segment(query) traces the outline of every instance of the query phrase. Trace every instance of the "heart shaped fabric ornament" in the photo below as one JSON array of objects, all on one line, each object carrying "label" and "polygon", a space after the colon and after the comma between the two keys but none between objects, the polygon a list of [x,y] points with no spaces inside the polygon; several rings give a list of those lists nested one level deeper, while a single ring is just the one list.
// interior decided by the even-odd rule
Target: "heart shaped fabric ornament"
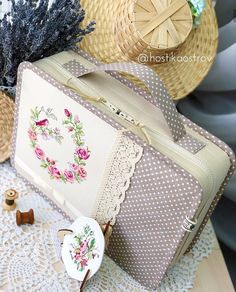
[{"label": "heart shaped fabric ornament", "polygon": [[101,265],[103,259],[105,244],[104,236],[102,231],[98,223],[94,219],[86,217],[79,217],[69,228],[72,232],[64,236],[63,244],[61,253],[63,262],[65,266],[67,272],[70,277],[79,281],[83,281],[89,269],[89,273],[87,279],[91,278],[99,269]]}]

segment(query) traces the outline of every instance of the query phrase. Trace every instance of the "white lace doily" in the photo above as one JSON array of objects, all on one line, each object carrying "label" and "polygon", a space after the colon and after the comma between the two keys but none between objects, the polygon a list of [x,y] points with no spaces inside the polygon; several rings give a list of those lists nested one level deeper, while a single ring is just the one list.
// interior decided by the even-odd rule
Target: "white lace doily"
[{"label": "white lace doily", "polygon": [[[54,242],[55,230],[64,227],[68,227],[70,223],[57,211],[52,208],[45,200],[27,186],[21,179],[17,178],[9,163],[0,164],[0,191],[1,195],[7,188],[14,188],[20,193],[20,197],[17,202],[18,208],[22,211],[27,211],[31,208],[34,208],[35,218],[35,224],[31,226],[18,227],[15,222],[15,211],[11,212],[4,211],[0,207],[0,254],[1,258],[0,263],[0,291],[28,291],[32,292],[36,291],[55,292],[64,291],[68,292],[73,291],[79,291],[79,283],[69,278],[63,267],[58,270],[58,253]],[[197,268],[202,259],[210,254],[215,243],[214,234],[211,225],[208,223],[198,242],[191,252],[191,255],[185,256],[168,272],[160,288],[156,291],[186,291],[193,286],[195,276]],[[109,258],[105,256],[101,269],[86,285],[85,291],[149,291],[141,286],[128,275]]]}]

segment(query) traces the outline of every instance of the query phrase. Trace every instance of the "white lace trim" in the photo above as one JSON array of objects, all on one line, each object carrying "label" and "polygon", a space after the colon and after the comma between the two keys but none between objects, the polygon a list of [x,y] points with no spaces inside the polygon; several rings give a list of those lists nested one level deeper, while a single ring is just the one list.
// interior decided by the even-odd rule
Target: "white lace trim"
[{"label": "white lace trim", "polygon": [[106,168],[103,178],[103,182],[99,191],[97,202],[94,214],[93,214],[97,221],[101,224],[111,221],[112,226],[115,223],[116,217],[119,213],[121,205],[125,198],[126,191],[127,191],[130,185],[130,181],[134,173],[137,162],[141,159],[143,152],[143,148],[122,133],[123,132],[119,132],[112,152],[108,162]]}]

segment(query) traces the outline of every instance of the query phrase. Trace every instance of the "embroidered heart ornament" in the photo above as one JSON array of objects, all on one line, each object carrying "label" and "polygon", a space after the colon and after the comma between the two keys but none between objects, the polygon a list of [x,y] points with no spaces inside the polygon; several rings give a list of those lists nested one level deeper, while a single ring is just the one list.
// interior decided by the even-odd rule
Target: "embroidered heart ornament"
[{"label": "embroidered heart ornament", "polygon": [[43,109],[45,108],[36,106],[34,109],[31,109],[30,124],[28,131],[28,135],[30,143],[36,157],[40,162],[40,166],[47,171],[51,179],[52,179],[66,183],[82,183],[87,177],[86,162],[90,157],[91,153],[87,146],[85,146],[83,127],[78,115],[74,115],[69,109],[64,109],[64,118],[61,123],[67,130],[71,137],[74,144],[74,151],[73,156],[74,160],[69,162],[67,168],[61,169],[56,165],[58,161],[47,155],[40,145],[40,138],[47,140],[53,140],[60,145],[65,137],[61,134],[60,123],[55,127],[50,126],[52,121],[59,121],[51,108]]}]

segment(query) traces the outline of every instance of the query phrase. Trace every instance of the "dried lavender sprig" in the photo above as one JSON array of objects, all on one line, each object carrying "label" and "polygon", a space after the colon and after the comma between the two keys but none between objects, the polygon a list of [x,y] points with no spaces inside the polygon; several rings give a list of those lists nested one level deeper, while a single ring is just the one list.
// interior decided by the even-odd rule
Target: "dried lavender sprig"
[{"label": "dried lavender sprig", "polygon": [[81,41],[85,35],[93,31],[95,27],[95,22],[91,21],[83,29],[81,25],[85,16],[85,12],[81,7],[80,0],[55,0],[49,8],[49,0],[9,0],[11,3],[11,11],[5,14],[0,21],[0,86],[14,86],[16,82],[16,75],[19,64],[23,61],[28,61],[32,62],[63,50],[74,47],[77,43]]}]

